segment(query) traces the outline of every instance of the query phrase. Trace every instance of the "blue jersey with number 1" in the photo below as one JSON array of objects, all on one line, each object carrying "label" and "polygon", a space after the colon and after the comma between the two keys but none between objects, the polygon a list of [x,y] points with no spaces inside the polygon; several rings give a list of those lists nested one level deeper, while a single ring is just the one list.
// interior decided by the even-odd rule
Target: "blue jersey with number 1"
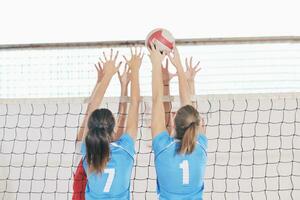
[{"label": "blue jersey with number 1", "polygon": [[199,133],[197,140],[197,144],[194,150],[191,154],[182,155],[177,153],[177,150],[179,146],[179,141],[170,136],[167,131],[163,131],[163,132],[156,136],[153,141],[153,148],[155,156],[155,164],[157,176],[157,190],[160,200],[201,200],[202,198],[204,187],[204,178],[205,170],[207,159],[207,155],[206,151],[207,147],[207,139],[205,135]]},{"label": "blue jersey with number 1", "polygon": [[[107,165],[107,166],[103,173],[97,173],[93,172],[89,174],[87,168],[87,162],[85,158],[83,164],[84,169],[87,174],[87,181],[85,197],[86,200],[96,200],[100,199],[102,200],[106,199],[113,200],[130,200],[130,181],[134,160],[134,141],[128,134],[124,134],[119,140],[110,144],[110,160]],[[84,142],[82,144],[81,151],[84,159],[86,154],[86,146]]]}]

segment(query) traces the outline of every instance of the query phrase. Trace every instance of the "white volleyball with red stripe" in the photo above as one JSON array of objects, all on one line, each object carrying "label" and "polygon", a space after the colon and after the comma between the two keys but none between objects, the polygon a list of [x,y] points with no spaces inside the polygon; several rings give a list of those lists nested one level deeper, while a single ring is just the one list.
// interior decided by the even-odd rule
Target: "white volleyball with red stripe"
[{"label": "white volleyball with red stripe", "polygon": [[158,48],[163,54],[163,52],[168,53],[172,51],[175,45],[175,40],[173,36],[168,30],[162,28],[159,28],[152,30],[148,35],[145,41],[145,45],[149,48],[151,43],[153,43],[157,49]]}]

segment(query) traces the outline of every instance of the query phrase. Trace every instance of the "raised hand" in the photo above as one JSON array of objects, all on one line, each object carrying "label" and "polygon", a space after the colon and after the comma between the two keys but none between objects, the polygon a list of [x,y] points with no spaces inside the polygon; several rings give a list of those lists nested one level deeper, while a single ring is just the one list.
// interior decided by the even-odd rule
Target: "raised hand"
[{"label": "raised hand", "polygon": [[134,52],[132,48],[130,49],[131,51],[131,58],[129,59],[126,58],[126,56],[123,56],[126,62],[129,67],[129,70],[133,71],[135,70],[139,70],[139,69],[141,65],[144,54],[142,54],[142,50],[140,47],[139,51],[135,46],[134,50]]},{"label": "raised hand", "polygon": [[193,60],[192,62],[193,57],[190,57],[189,61],[188,63],[188,58],[185,59],[186,70],[185,73],[186,77],[188,81],[194,81],[194,79],[198,71],[199,72],[201,69],[200,65],[199,67],[200,61],[198,61],[193,67]]},{"label": "raised hand", "polygon": [[161,66],[161,64],[164,58],[165,58],[165,54],[161,54],[161,52],[157,49],[156,48],[154,44],[151,44],[149,49],[148,47],[148,49],[150,53],[149,55],[148,55],[151,61],[153,67],[156,66],[154,67],[158,66]]},{"label": "raised hand", "polygon": [[165,66],[162,65],[161,67],[162,71],[163,83],[165,85],[169,85],[170,80],[174,77],[178,75],[175,73],[171,73],[169,72],[168,63],[168,59],[166,59]]},{"label": "raised hand", "polygon": [[118,56],[118,50],[117,52],[114,56],[113,51],[113,49],[112,48],[110,54],[109,59],[108,59],[105,53],[106,52],[103,52],[103,56],[105,61],[103,61],[100,57],[99,59],[102,64],[101,68],[102,67],[104,75],[106,76],[106,75],[111,77],[116,73],[117,73],[122,63],[123,62],[119,62],[116,66],[116,60]]},{"label": "raised hand", "polygon": [[122,74],[121,74],[119,69],[118,73],[118,77],[121,85],[121,88],[127,88],[128,85],[130,81],[130,74],[129,69],[127,64],[126,63],[124,70]]},{"label": "raised hand", "polygon": [[98,83],[103,79],[104,75],[104,71],[100,62],[98,62],[98,63],[94,65],[97,71],[97,83]]},{"label": "raised hand", "polygon": [[177,47],[175,47],[173,51],[173,55],[172,56],[169,52],[168,56],[171,62],[175,67],[178,71],[179,66],[180,67],[182,67],[182,65],[179,52],[178,51]]}]

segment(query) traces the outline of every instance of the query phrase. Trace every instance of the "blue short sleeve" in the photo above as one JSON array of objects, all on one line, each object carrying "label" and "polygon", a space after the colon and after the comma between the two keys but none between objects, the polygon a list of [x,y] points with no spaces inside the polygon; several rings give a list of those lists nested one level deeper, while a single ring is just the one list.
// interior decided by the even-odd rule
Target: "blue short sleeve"
[{"label": "blue short sleeve", "polygon": [[199,134],[198,137],[198,141],[200,145],[205,149],[203,150],[207,150],[208,144],[208,140],[205,134]]},{"label": "blue short sleeve", "polygon": [[116,141],[116,143],[117,145],[122,147],[125,151],[126,150],[133,158],[135,154],[135,143],[131,136],[127,133],[124,133],[120,138],[120,139]]},{"label": "blue short sleeve", "polygon": [[86,147],[85,142],[82,142],[81,147],[81,153],[83,157],[86,156]]},{"label": "blue short sleeve", "polygon": [[174,140],[169,134],[167,131],[164,131],[155,136],[154,140],[153,138],[152,146],[155,156],[156,156],[161,152]]}]

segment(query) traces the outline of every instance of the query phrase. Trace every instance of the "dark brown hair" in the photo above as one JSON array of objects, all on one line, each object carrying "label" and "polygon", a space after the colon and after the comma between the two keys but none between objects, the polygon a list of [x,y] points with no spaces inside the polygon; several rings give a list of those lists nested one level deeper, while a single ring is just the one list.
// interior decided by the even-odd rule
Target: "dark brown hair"
[{"label": "dark brown hair", "polygon": [[195,148],[196,144],[197,128],[199,126],[200,122],[200,118],[199,113],[194,107],[190,105],[186,105],[186,106],[181,107],[177,112],[175,119],[175,127],[176,133],[175,138],[180,140],[180,145],[177,151],[178,153],[183,154],[189,154],[193,152]]},{"label": "dark brown hair", "polygon": [[102,173],[106,166],[110,158],[110,145],[111,137],[113,133],[115,125],[115,119],[111,111],[107,109],[98,109],[93,112],[89,118],[88,123],[88,132],[85,138],[87,157],[86,157],[89,168],[90,171],[94,171]]}]

